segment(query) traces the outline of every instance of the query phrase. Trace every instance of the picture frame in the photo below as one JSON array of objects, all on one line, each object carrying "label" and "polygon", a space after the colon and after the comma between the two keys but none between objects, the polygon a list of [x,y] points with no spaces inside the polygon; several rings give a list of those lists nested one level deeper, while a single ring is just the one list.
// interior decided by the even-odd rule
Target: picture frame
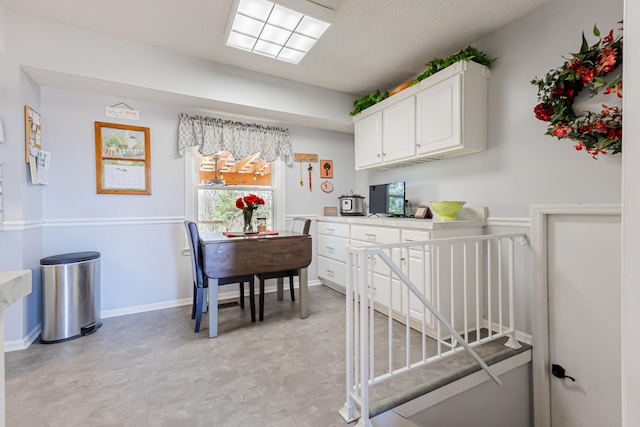
[{"label": "picture frame", "polygon": [[333,178],[333,162],[332,160],[328,160],[324,159],[326,160],[320,160],[320,178],[325,179],[329,179]]},{"label": "picture frame", "polygon": [[415,215],[414,213],[414,218],[421,219],[426,219],[424,218],[431,219],[433,217],[429,207],[427,206],[419,206],[416,210]]},{"label": "picture frame", "polygon": [[150,133],[150,128],[101,122],[95,122],[96,179],[96,193],[101,194],[118,194],[151,195]]},{"label": "picture frame", "polygon": [[323,210],[323,215],[326,216],[338,216],[338,208],[336,207],[324,207]]}]

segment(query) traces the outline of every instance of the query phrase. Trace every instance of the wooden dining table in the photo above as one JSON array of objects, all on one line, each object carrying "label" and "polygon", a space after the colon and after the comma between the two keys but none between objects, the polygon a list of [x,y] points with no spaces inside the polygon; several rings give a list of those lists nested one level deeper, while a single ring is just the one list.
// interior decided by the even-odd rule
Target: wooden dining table
[{"label": "wooden dining table", "polygon": [[[209,338],[216,337],[218,333],[218,312],[216,304],[218,300],[218,279],[242,275],[251,275],[296,269],[300,269],[299,282],[300,317],[304,318],[308,317],[308,277],[307,268],[312,258],[312,241],[310,235],[283,230],[279,230],[270,234],[256,234],[227,236],[220,232],[208,232],[200,233],[200,243],[202,250],[203,271],[209,280],[208,288],[209,300],[213,308],[209,310]],[[283,280],[278,278],[278,299],[282,299]]]}]

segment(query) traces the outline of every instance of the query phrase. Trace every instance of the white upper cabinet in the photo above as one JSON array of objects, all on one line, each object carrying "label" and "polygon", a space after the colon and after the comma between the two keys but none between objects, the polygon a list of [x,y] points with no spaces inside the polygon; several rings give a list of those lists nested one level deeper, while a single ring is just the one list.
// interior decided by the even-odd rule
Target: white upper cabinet
[{"label": "white upper cabinet", "polygon": [[455,149],[461,146],[462,142],[461,133],[462,112],[461,107],[461,75],[459,74],[424,90],[416,95],[417,109],[417,117],[416,126],[418,138],[416,144],[418,154],[427,154],[438,153],[444,150]]},{"label": "white upper cabinet", "polygon": [[406,99],[390,106],[382,111],[383,117],[382,137],[383,147],[383,162],[389,162],[409,158],[415,156],[416,150],[416,110],[414,97],[410,97]]},{"label": "white upper cabinet", "polygon": [[363,111],[354,117],[356,160],[356,169],[380,168],[413,164],[486,150],[487,142],[487,79],[490,73],[488,68],[473,62],[461,61],[425,79],[419,83]]},{"label": "white upper cabinet", "polygon": [[368,116],[356,122],[354,131],[355,135],[355,159],[357,168],[364,168],[377,166],[382,164],[382,157],[383,153],[382,142],[382,110],[376,113]]}]

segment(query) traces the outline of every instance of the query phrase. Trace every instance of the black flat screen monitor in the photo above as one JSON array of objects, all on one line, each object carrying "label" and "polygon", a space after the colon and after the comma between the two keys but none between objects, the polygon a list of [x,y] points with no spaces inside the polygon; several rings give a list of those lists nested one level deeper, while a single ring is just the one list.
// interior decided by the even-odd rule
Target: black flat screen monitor
[{"label": "black flat screen monitor", "polygon": [[369,214],[381,214],[393,216],[400,216],[404,215],[405,189],[405,182],[394,182],[394,183],[371,185],[369,191]]}]

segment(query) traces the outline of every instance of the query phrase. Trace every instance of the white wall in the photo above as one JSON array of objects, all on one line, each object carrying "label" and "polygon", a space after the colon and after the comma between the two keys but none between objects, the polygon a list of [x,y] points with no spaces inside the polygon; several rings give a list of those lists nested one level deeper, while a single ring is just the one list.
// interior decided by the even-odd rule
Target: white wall
[{"label": "white wall", "polygon": [[349,113],[355,95],[307,85],[190,57],[141,43],[31,18],[20,14],[8,12],[7,48],[14,53],[17,62],[48,85],[67,84],[81,76],[80,83],[90,91],[124,96],[151,91],[160,91],[153,96],[158,97],[169,94],[182,97],[183,102],[222,112],[276,120],[296,120],[304,126],[314,123],[321,127],[349,129],[350,123]]},{"label": "white wall", "polygon": [[[640,190],[640,169],[638,165],[640,157],[640,147],[635,142],[640,139],[640,122],[636,120],[624,120],[623,129],[624,140],[623,167],[623,205],[622,222],[623,231],[622,312],[622,371],[623,427],[632,427],[640,424],[640,387],[640,349],[640,311],[637,306],[640,299],[640,264],[638,260],[640,252]],[[640,57],[636,54],[640,49],[640,6],[637,1],[625,0],[625,46],[625,68],[624,72],[625,92],[624,105],[625,117],[640,117],[640,102],[636,94],[640,93],[640,85],[637,77],[640,72]]]},{"label": "white wall", "polygon": [[[102,280],[102,310],[112,314],[170,306],[177,301],[188,302],[191,294],[189,259],[180,253],[184,247],[184,159],[177,154],[177,129],[179,112],[203,113],[171,105],[160,105],[132,99],[126,99],[44,87],[42,91],[43,126],[47,129],[47,149],[54,153],[49,185],[43,188],[44,256],[60,253],[93,250],[101,252]],[[148,196],[96,194],[94,121],[132,124],[151,128],[151,144],[152,194]],[[346,187],[348,182],[353,182],[354,171],[348,167],[353,161],[352,135],[294,126],[290,133],[294,152],[318,153],[321,158],[336,158],[338,167],[347,171],[337,175],[338,187]],[[286,215],[315,214],[324,201],[318,188],[319,168],[314,169],[314,191],[308,192],[306,164],[304,165],[305,188],[299,186],[299,164],[294,164],[286,169]],[[105,106],[123,102],[141,111],[141,120],[136,122],[105,118]],[[308,274],[311,280],[316,279],[315,269],[311,268]]]},{"label": "white wall", "polygon": [[602,156],[596,161],[584,152],[576,152],[568,141],[562,142],[545,135],[546,123],[536,119],[532,109],[537,103],[536,88],[529,83],[536,76],[541,77],[549,70],[563,64],[563,56],[580,49],[582,30],[595,43],[591,30],[595,21],[603,33],[621,26],[616,23],[622,19],[622,0],[607,2],[592,0],[551,0],[549,3],[525,17],[478,41],[475,45],[493,58],[499,58],[493,65],[489,82],[489,149],[485,152],[408,167],[378,172],[374,171],[358,172],[357,178],[359,194],[368,195],[368,185],[403,179],[407,181],[407,196],[414,206],[434,200],[463,200],[474,206],[488,206],[493,217],[528,217],[530,204],[577,203],[621,203],[621,156]]},{"label": "white wall", "polygon": [[[551,69],[562,65],[564,56],[580,50],[582,30],[590,42],[596,42],[591,32],[595,21],[603,34],[621,27],[616,23],[622,19],[622,1],[604,2],[593,0],[551,0],[549,3],[523,18],[480,40],[475,45],[493,58],[500,58],[493,64],[488,84],[488,103],[489,115],[488,151],[414,166],[382,171],[360,171],[356,173],[357,192],[368,197],[368,185],[403,180],[407,183],[406,196],[414,207],[435,200],[463,200],[470,206],[485,206],[489,208],[490,224],[500,223],[499,227],[488,227],[484,232],[528,232],[529,205],[564,203],[621,203],[622,156],[601,156],[596,161],[584,152],[576,152],[571,143],[546,136],[546,123],[536,119],[532,111],[537,102],[537,88],[529,83],[534,78],[543,76]],[[518,313],[516,325],[519,331],[531,334],[531,285],[530,274],[517,281],[516,302]],[[530,272],[530,264],[525,253],[523,272]]]}]

